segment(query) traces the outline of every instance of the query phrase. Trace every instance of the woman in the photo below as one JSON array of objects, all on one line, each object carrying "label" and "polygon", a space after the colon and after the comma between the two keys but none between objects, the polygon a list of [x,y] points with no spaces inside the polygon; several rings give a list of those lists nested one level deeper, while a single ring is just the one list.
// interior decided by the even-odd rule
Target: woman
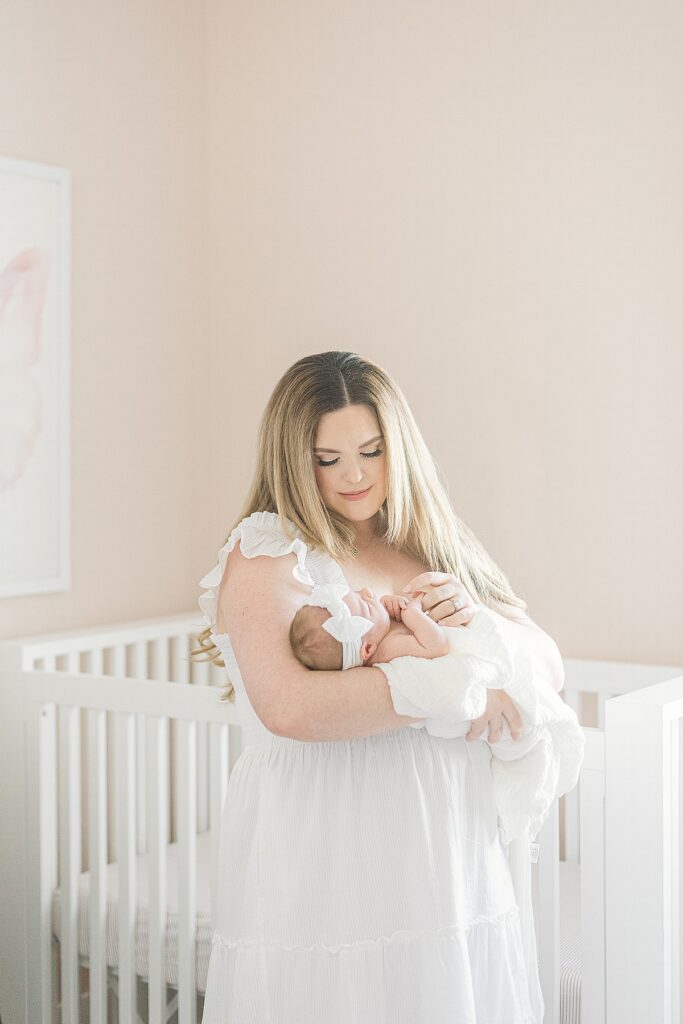
[{"label": "woman", "polygon": [[198,649],[224,659],[243,728],[245,748],[231,772],[221,827],[221,888],[202,1024],[541,1024],[544,1009],[537,974],[528,983],[509,864],[498,835],[490,781],[490,747],[477,739],[489,724],[489,743],[500,737],[504,717],[513,736],[521,723],[515,705],[503,690],[488,690],[486,713],[473,722],[467,740],[432,736],[418,719],[396,713],[386,675],[376,666],[310,673],[295,658],[288,644],[288,624],[315,582],[346,581],[354,590],[366,586],[378,594],[424,591],[423,606],[435,620],[450,626],[466,625],[476,602],[494,610],[507,629],[526,642],[550,686],[562,688],[562,663],[555,643],[527,617],[504,575],[452,508],[433,461],[400,389],[379,366],[350,352],[328,352],[301,358],[280,378],[261,420],[255,477],[241,517],[219,552],[218,564],[200,582],[208,590],[199,601],[208,623]]}]

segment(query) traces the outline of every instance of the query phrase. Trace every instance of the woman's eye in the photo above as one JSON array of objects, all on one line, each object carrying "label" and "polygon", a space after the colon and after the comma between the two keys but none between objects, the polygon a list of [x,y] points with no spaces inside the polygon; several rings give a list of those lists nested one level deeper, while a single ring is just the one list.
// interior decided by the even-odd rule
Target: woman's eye
[{"label": "woman's eye", "polygon": [[[335,459],[334,460],[328,461],[317,460],[317,465],[323,467],[327,467],[331,466],[335,464],[340,460]],[[369,453],[361,453],[364,457],[369,458],[373,458],[378,456],[382,454],[383,449],[378,449],[373,452]]]}]

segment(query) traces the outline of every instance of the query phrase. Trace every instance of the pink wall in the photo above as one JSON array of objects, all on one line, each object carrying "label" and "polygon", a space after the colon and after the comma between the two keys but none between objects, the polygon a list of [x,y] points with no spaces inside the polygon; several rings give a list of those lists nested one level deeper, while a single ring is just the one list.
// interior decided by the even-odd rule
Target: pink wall
[{"label": "pink wall", "polygon": [[447,3],[308,3],[126,2],[102,10],[81,2],[0,7],[0,153],[70,166],[74,183],[72,516],[73,588],[69,593],[2,601],[2,637],[196,608],[197,580],[210,568],[251,479],[257,421],[276,378],[302,354],[334,348],[355,350],[382,364],[398,380],[447,479],[455,509],[477,533],[566,656],[674,664],[683,661],[680,635],[681,464],[680,211],[683,147],[677,127],[683,95],[678,61],[679,9],[671,2],[556,6]]},{"label": "pink wall", "polygon": [[208,347],[207,228],[204,26],[203,7],[176,0],[163,3],[26,3],[0,6],[0,154],[65,166],[72,170],[71,505],[72,588],[68,592],[0,600],[0,636],[5,637],[118,621],[191,607],[195,581],[206,557],[203,487],[209,470],[202,376]]}]

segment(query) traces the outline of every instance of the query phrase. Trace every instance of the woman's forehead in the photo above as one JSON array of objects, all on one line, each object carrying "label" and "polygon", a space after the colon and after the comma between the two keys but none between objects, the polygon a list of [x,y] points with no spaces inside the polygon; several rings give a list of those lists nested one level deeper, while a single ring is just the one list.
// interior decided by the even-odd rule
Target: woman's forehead
[{"label": "woman's forehead", "polygon": [[365,406],[349,406],[323,415],[318,422],[314,440],[315,448],[329,451],[356,450],[376,440],[381,433],[377,419],[373,411]]}]

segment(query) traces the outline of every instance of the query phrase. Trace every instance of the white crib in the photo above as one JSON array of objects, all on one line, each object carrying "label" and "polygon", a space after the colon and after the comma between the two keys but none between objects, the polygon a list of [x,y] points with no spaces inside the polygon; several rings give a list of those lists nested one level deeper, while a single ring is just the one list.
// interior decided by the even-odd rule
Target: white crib
[{"label": "white crib", "polygon": [[[218,848],[220,814],[230,772],[242,748],[232,704],[218,701],[225,670],[188,660],[188,646],[203,626],[196,616],[186,615],[13,640],[0,644],[0,680],[4,701],[0,730],[6,771],[0,789],[3,829],[0,860],[4,893],[0,923],[0,1016],[4,1024],[103,1024],[107,1021],[194,1024],[201,1016],[219,871]],[[597,699],[597,727],[586,726],[586,754],[579,786],[556,803],[541,833],[539,858],[531,873],[546,1024],[679,1024],[678,876],[680,720],[683,715],[683,671],[677,668],[567,660],[564,695],[584,723],[584,704]],[[564,851],[560,851],[560,818],[564,819]]]}]

